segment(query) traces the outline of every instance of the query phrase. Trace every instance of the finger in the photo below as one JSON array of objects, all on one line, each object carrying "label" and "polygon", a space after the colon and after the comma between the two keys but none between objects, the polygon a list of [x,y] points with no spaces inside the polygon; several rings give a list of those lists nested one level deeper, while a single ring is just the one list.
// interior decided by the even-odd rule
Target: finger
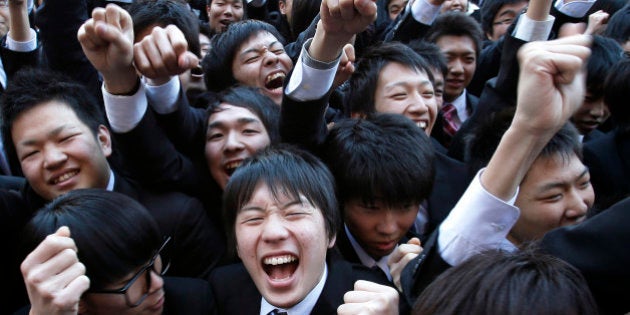
[{"label": "finger", "polygon": [[194,54],[192,52],[186,51],[184,54],[180,55],[178,59],[178,63],[180,70],[186,70],[198,67],[199,63],[199,58]]},{"label": "finger", "polygon": [[83,293],[89,289],[90,285],[90,281],[88,277],[84,275],[81,275],[72,280],[61,292],[56,299],[56,303],[61,303],[61,305],[73,305],[78,303]]},{"label": "finger", "polygon": [[105,19],[108,24],[113,27],[119,29],[121,28],[120,21],[120,13],[119,9],[121,8],[116,5],[111,3],[106,6],[105,11]]},{"label": "finger", "polygon": [[325,16],[333,18],[337,18],[341,17],[341,12],[340,3],[338,3],[342,0],[327,0],[322,2],[322,8],[326,8],[328,10],[322,10],[325,14]]},{"label": "finger", "polygon": [[70,237],[70,229],[66,226],[61,226],[61,227],[57,229],[57,230],[54,234],[61,237]]},{"label": "finger", "polygon": [[50,285],[55,286],[53,287],[63,288],[67,287],[70,283],[80,276],[85,275],[86,267],[77,259],[76,261],[52,276],[49,281]]},{"label": "finger", "polygon": [[355,282],[354,286],[354,290],[360,291],[381,292],[397,292],[391,287],[386,285],[382,285],[374,282],[363,280],[359,280]]},{"label": "finger", "polygon": [[421,245],[421,241],[416,237],[414,237],[410,239],[407,243],[408,244],[414,244],[419,246]]},{"label": "finger", "polygon": [[347,44],[343,47],[343,51],[347,59],[347,61],[353,62],[356,61],[356,57],[354,48],[352,44]]},{"label": "finger", "polygon": [[145,47],[144,39],[139,43],[134,44],[134,63],[136,68],[138,72],[145,76],[149,78],[156,78],[157,75],[152,66]]},{"label": "finger", "polygon": [[340,12],[342,20],[350,20],[354,17],[356,13],[353,0],[340,0],[339,3]]},{"label": "finger", "polygon": [[106,22],[106,17],[105,8],[100,7],[96,7],[92,12],[92,19],[96,21]]},{"label": "finger", "polygon": [[356,291],[349,291],[345,293],[343,297],[344,303],[363,303],[371,301],[375,299],[379,293],[366,291],[358,291],[354,290]]},{"label": "finger", "polygon": [[[153,30],[151,39],[158,52],[161,59],[158,63],[162,65],[163,69],[156,69],[157,72],[165,75],[169,75],[175,73],[178,67],[178,53],[174,50],[178,40],[176,35],[174,35],[165,28],[157,27],[153,29]],[[151,58],[152,64],[157,65],[158,61]]]},{"label": "finger", "polygon": [[357,12],[362,16],[367,17],[371,17],[376,18],[377,7],[376,2],[375,0],[355,0],[355,7]]},{"label": "finger", "polygon": [[361,304],[353,303],[346,303],[341,305],[340,305],[337,310],[337,315],[342,315],[363,314],[363,311],[365,311],[365,305]]},{"label": "finger", "polygon": [[68,237],[51,234],[44,239],[25,259],[22,264],[26,267],[30,267],[34,265],[38,265],[50,259],[57,254],[62,251],[66,249],[71,249],[75,251],[77,250],[74,240]]}]

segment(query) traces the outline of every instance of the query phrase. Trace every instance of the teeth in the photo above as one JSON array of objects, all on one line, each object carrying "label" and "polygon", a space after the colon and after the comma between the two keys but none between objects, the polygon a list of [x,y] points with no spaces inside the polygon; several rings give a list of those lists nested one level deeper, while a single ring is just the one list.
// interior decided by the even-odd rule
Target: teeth
[{"label": "teeth", "polygon": [[280,72],[279,72],[268,76],[266,79],[266,84],[267,84],[273,80],[277,79],[278,78],[283,78],[283,79],[287,76],[284,73]]},{"label": "teeth", "polygon": [[296,260],[296,257],[295,257],[291,255],[285,255],[283,256],[272,257],[266,258],[264,260],[264,264],[269,265],[277,265],[284,264],[292,262]]},{"label": "teeth", "polygon": [[427,127],[427,123],[423,121],[419,122],[416,123],[419,128],[424,129]]},{"label": "teeth", "polygon": [[240,161],[236,161],[238,162],[232,162],[225,165],[225,169],[232,170],[230,169],[235,169],[240,166],[242,162]]},{"label": "teeth", "polygon": [[60,176],[53,180],[53,183],[56,184],[60,182],[64,181],[74,176],[78,173],[78,171],[74,171],[72,172],[66,173]]}]

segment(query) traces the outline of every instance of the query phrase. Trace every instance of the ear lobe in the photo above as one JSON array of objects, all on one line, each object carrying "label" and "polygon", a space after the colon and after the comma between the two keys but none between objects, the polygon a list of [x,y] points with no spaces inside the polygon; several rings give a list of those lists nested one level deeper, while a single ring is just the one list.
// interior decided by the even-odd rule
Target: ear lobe
[{"label": "ear lobe", "polygon": [[112,149],[111,136],[109,132],[108,128],[103,125],[100,125],[98,130],[97,139],[102,150],[104,155],[108,158],[112,153]]},{"label": "ear lobe", "polygon": [[336,236],[337,235],[333,236],[331,240],[329,241],[328,248],[332,248],[335,245],[336,241]]},{"label": "ear lobe", "polygon": [[286,15],[286,3],[283,1],[279,1],[278,4],[279,10],[281,14]]}]

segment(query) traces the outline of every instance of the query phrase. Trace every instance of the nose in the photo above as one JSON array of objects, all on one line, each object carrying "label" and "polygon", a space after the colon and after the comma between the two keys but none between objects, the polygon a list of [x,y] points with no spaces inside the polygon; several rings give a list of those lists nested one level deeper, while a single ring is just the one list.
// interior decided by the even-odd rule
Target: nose
[{"label": "nose", "polygon": [[230,131],[226,139],[226,141],[224,147],[226,151],[234,151],[241,150],[245,147],[244,146],[237,131]]},{"label": "nose", "polygon": [[289,234],[284,224],[284,220],[276,214],[270,214],[265,220],[263,226],[262,237],[263,241],[272,243],[279,242],[288,238]]},{"label": "nose", "polygon": [[162,289],[164,282],[162,276],[155,271],[151,269],[147,272],[150,272],[151,282],[151,287],[149,288],[149,292],[152,293]]},{"label": "nose", "polygon": [[278,61],[279,59],[277,54],[267,48],[266,47],[264,54],[264,64],[268,66],[270,66],[275,65]]},{"label": "nose", "polygon": [[233,15],[233,9],[232,5],[226,5],[225,7],[225,11],[223,13],[224,15],[231,16]]},{"label": "nose", "polygon": [[63,151],[59,149],[55,146],[49,146],[43,150],[45,150],[44,155],[44,167],[47,169],[53,169],[58,167],[62,165],[67,159],[67,155]]},{"label": "nose", "polygon": [[411,102],[408,107],[407,110],[411,115],[415,117],[420,116],[428,112],[428,107],[424,99],[420,93],[419,92],[415,92],[410,100]]},{"label": "nose", "polygon": [[598,118],[604,116],[606,109],[605,105],[603,101],[604,100],[600,100],[594,104],[593,105],[588,113],[592,116]]},{"label": "nose", "polygon": [[459,58],[456,58],[450,62],[449,63],[448,68],[449,72],[455,74],[459,74],[463,73],[463,66]]},{"label": "nose", "polygon": [[573,188],[567,196],[568,200],[567,206],[567,210],[565,212],[565,217],[569,222],[573,223],[578,220],[585,216],[588,210],[592,204],[594,199],[594,195],[593,191],[591,187],[585,189]]},{"label": "nose", "polygon": [[396,233],[397,229],[397,222],[396,217],[393,212],[392,210],[386,210],[381,217],[378,224],[377,225],[377,232],[384,235],[391,235]]}]

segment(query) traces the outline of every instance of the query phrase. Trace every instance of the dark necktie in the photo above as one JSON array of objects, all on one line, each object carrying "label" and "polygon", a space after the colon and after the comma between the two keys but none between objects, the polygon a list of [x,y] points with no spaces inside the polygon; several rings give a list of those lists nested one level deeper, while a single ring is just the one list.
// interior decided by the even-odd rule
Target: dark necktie
[{"label": "dark necktie", "polygon": [[268,313],[268,315],[287,315],[289,314],[285,311],[280,310],[278,309],[274,309],[274,310]]}]

